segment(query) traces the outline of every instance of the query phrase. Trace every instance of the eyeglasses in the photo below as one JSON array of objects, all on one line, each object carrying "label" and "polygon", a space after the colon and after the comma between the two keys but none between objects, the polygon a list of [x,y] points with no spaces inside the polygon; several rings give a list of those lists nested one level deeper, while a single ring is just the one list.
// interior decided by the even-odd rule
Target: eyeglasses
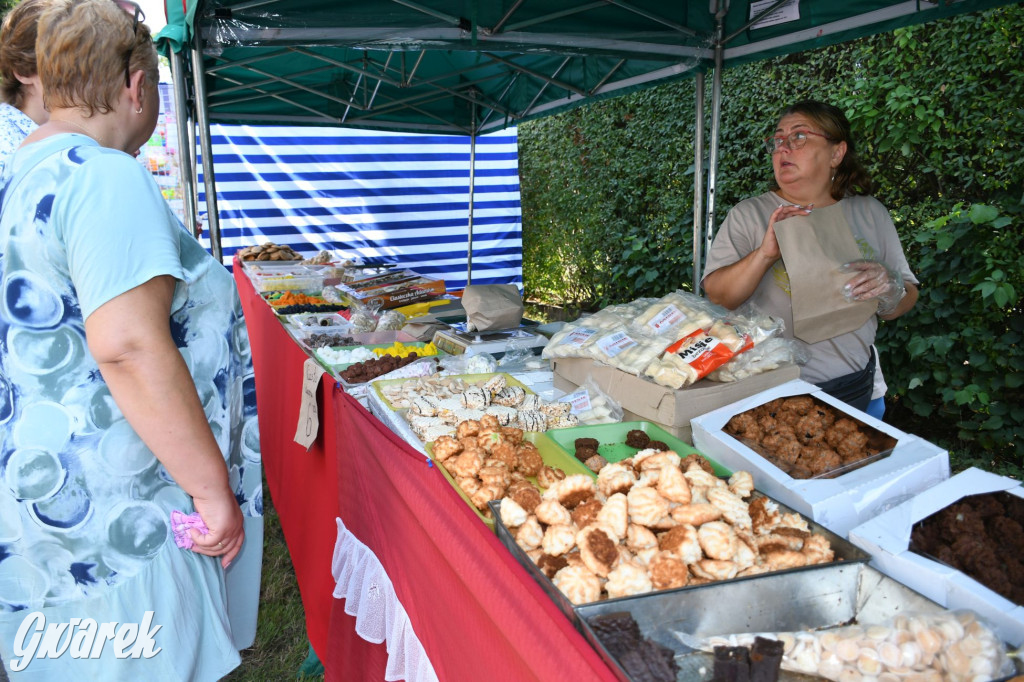
[{"label": "eyeglasses", "polygon": [[[146,18],[142,9],[137,3],[130,0],[112,0],[116,5],[127,13],[133,15],[133,36],[137,36],[138,26],[140,21],[144,22]],[[130,87],[130,61],[133,49],[129,48],[125,56],[125,73],[126,87]]]},{"label": "eyeglasses", "polygon": [[826,135],[807,130],[801,130],[793,132],[786,136],[779,135],[765,138],[764,143],[767,150],[773,154],[785,144],[791,150],[797,150],[803,148],[810,136],[814,136],[821,137],[830,141],[834,141]]}]

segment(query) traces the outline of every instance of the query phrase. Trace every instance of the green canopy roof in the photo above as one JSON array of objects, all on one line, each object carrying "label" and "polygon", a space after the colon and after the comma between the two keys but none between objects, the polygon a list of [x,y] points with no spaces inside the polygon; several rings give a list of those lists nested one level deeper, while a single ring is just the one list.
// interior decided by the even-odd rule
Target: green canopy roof
[{"label": "green canopy roof", "polygon": [[203,58],[207,118],[211,122],[346,126],[460,134],[485,133],[602,98],[701,72],[713,65],[718,51],[724,67],[848,40],[902,26],[1009,3],[1005,0],[914,1],[870,0],[839,2],[820,0],[722,1],[721,25],[716,18],[714,0],[172,0],[168,2],[168,24],[157,37],[164,49],[182,51],[198,35]]}]

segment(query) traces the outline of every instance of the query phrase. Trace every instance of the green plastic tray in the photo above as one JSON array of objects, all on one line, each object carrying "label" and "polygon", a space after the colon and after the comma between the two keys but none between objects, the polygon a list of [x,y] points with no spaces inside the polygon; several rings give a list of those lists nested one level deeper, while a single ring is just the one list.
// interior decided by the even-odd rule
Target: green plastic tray
[{"label": "green plastic tray", "polygon": [[729,476],[732,472],[704,455],[693,447],[653,423],[645,421],[631,421],[548,430],[547,435],[575,460],[575,440],[579,438],[593,438],[599,442],[598,452],[611,464],[633,456],[639,449],[625,445],[626,435],[632,430],[641,430],[647,433],[652,440],[664,442],[679,455],[684,458],[691,454],[700,454],[711,463],[717,476]]}]

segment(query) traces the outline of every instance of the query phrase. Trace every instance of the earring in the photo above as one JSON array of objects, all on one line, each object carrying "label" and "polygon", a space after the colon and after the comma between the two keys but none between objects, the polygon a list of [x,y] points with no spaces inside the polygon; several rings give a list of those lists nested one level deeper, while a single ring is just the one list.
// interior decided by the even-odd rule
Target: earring
[{"label": "earring", "polygon": [[135,110],[136,115],[137,114],[141,114],[143,112],[143,108],[141,106]]}]

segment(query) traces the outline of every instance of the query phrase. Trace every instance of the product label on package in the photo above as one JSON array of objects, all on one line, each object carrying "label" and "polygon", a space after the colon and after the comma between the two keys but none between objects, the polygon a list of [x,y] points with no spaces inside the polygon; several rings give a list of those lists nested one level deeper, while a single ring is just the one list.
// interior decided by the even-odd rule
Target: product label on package
[{"label": "product label on package", "polygon": [[588,389],[582,388],[561,398],[559,402],[567,402],[571,405],[570,412],[573,414],[578,414],[587,411],[591,409],[591,402]]},{"label": "product label on package", "polygon": [[659,333],[668,328],[674,327],[681,322],[686,319],[686,315],[675,306],[670,304],[654,316],[647,324],[655,333]]},{"label": "product label on package", "polygon": [[615,332],[600,339],[596,343],[601,352],[610,357],[614,357],[623,351],[639,344],[624,332]]},{"label": "product label on package", "polygon": [[583,346],[586,343],[596,334],[598,330],[585,327],[581,327],[571,331],[562,341],[563,344],[579,347]]},{"label": "product label on package", "polygon": [[686,363],[691,364],[704,353],[712,351],[717,346],[721,343],[719,339],[708,335],[703,335],[693,340],[689,347],[680,348],[678,354]]}]

